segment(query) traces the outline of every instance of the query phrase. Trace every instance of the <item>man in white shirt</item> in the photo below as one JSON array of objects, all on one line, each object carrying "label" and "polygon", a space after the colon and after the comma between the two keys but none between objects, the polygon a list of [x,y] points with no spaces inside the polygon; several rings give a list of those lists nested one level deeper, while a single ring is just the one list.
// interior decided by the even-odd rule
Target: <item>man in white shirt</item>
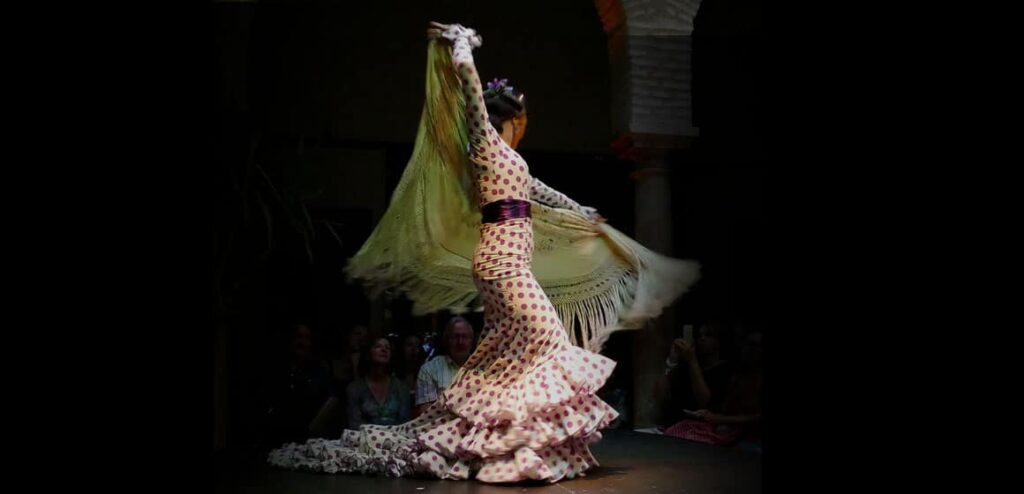
[{"label": "man in white shirt", "polygon": [[474,331],[470,323],[464,318],[460,316],[455,316],[447,324],[442,336],[445,352],[435,357],[422,365],[418,373],[414,416],[418,416],[431,403],[437,400],[441,392],[449,386],[455,375],[475,349]]}]

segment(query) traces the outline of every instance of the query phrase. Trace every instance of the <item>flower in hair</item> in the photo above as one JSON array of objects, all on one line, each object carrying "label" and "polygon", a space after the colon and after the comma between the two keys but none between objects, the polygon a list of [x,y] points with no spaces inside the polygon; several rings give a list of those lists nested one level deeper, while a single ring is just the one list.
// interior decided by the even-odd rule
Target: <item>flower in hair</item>
[{"label": "flower in hair", "polygon": [[486,96],[504,94],[510,97],[515,98],[514,88],[512,86],[508,86],[508,79],[499,79],[495,78],[487,83],[487,89],[484,91]]}]

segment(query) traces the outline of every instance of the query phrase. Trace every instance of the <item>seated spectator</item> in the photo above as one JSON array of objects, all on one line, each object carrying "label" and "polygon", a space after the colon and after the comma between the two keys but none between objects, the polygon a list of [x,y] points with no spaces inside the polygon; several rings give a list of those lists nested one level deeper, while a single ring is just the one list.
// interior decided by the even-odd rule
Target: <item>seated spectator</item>
[{"label": "seated spectator", "polygon": [[721,412],[702,409],[694,411],[690,417],[668,428],[664,434],[705,443],[721,445],[730,445],[744,439],[755,444],[755,449],[759,451],[761,411],[762,364],[761,359],[761,335],[753,332],[746,337],[741,349],[741,360],[724,398]]},{"label": "seated spectator", "polygon": [[666,371],[655,386],[655,398],[661,407],[661,419],[659,425],[663,428],[676,423],[686,417],[686,410],[693,411],[701,409],[720,411],[726,390],[732,377],[734,365],[720,358],[722,326],[707,324],[700,328],[693,344],[680,337],[672,342],[666,364]]},{"label": "seated spectator", "polygon": [[358,377],[349,384],[346,391],[347,428],[357,430],[362,424],[392,425],[404,423],[411,418],[411,397],[403,382],[391,374],[391,366],[392,354],[390,341],[385,337],[372,339],[372,344],[365,348],[359,359]]},{"label": "seated spectator", "polygon": [[399,345],[400,351],[396,356],[395,374],[405,385],[409,390],[412,399],[415,400],[416,384],[419,371],[424,362],[425,354],[423,350],[421,338],[415,334],[407,334],[399,340]]},{"label": "seated spectator", "polygon": [[474,330],[469,321],[460,316],[455,316],[447,324],[442,337],[443,346],[441,354],[426,362],[420,369],[417,380],[415,399],[417,416],[431,403],[437,400],[441,392],[449,386],[453,378],[472,353],[475,347]]},{"label": "seated spectator", "polygon": [[329,372],[325,364],[313,356],[313,334],[309,327],[303,324],[294,325],[289,333],[288,356],[281,366],[272,367],[271,375],[266,379],[263,388],[265,392],[264,413],[265,439],[268,444],[277,445],[287,442],[300,442],[314,436],[314,420],[335,393],[332,387]]}]

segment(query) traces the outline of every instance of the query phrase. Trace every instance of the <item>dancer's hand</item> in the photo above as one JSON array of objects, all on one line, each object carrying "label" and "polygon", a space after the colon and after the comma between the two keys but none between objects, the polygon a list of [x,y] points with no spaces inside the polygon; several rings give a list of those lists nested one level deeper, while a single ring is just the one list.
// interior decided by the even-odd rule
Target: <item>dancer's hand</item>
[{"label": "dancer's hand", "polygon": [[599,223],[605,223],[606,219],[597,212],[596,208],[591,207],[587,206],[583,206],[582,208],[585,214],[590,220],[596,224]]},{"label": "dancer's hand", "polygon": [[445,39],[452,42],[461,37],[467,38],[473,47],[480,47],[482,44],[482,37],[476,33],[473,29],[464,27],[458,24],[443,24],[432,20],[427,31],[428,39]]},{"label": "dancer's hand", "polygon": [[433,40],[435,39],[443,41],[453,41],[443,36],[444,32],[449,28],[449,25],[431,21],[430,26],[427,30],[427,36],[428,40]]}]

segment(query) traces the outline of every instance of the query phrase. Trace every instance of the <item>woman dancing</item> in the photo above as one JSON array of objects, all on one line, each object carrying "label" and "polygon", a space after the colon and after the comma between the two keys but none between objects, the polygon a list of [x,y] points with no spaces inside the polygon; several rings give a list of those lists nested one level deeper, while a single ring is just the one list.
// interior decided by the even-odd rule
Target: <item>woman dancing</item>
[{"label": "woman dancing", "polygon": [[[484,309],[484,337],[451,384],[421,416],[400,426],[364,426],[358,431],[347,431],[340,440],[313,439],[304,444],[289,444],[270,453],[270,463],[284,467],[329,472],[381,473],[394,476],[420,474],[446,479],[476,479],[486,482],[514,482],[531,479],[553,482],[579,475],[598,464],[587,446],[602,437],[599,431],[617,417],[617,412],[595,395],[615,367],[614,361],[572,343],[558,311],[532,272],[534,246],[533,202],[570,212],[594,222],[604,221],[593,208],[584,207],[534,178],[522,157],[515,151],[525,132],[527,121],[524,96],[502,81],[493,81],[484,91],[473,61],[472,48],[481,46],[481,38],[471,29],[432,22],[427,36],[435,43],[449,43],[464,101],[472,193],[480,212],[479,233],[472,257],[472,279]],[[657,300],[658,309],[696,279],[696,269],[686,264],[686,274],[664,298],[636,292],[638,275],[631,276],[633,291],[599,307],[603,320],[615,317],[620,306],[636,313],[637,299]]]}]

